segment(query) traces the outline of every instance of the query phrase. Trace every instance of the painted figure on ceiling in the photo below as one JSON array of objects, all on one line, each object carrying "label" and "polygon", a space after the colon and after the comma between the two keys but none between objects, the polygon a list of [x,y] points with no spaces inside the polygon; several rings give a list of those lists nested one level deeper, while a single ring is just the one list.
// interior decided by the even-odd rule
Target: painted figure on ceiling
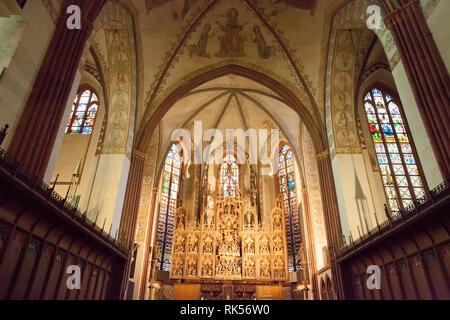
[{"label": "painted figure on ceiling", "polygon": [[257,49],[259,57],[263,59],[267,59],[274,55],[276,51],[276,47],[274,46],[269,46],[266,42],[264,37],[262,34],[259,26],[254,26],[253,30],[255,34],[255,38],[254,41],[257,45]]},{"label": "painted figure on ceiling", "polygon": [[239,16],[239,12],[236,8],[232,8],[227,11],[226,19],[227,17],[227,23],[224,27],[220,22],[216,22],[219,27],[225,34],[219,37],[220,45],[220,50],[217,56],[220,57],[241,57],[245,56],[244,45],[245,37],[239,34],[243,31],[244,25],[240,25],[238,20]]},{"label": "painted figure on ceiling", "polygon": [[190,56],[191,58],[194,54],[200,57],[205,57],[209,58],[210,54],[207,53],[207,49],[208,39],[215,35],[210,35],[209,33],[211,29],[211,25],[210,23],[206,23],[203,28],[202,32],[198,41],[196,45],[190,45],[188,48]]}]

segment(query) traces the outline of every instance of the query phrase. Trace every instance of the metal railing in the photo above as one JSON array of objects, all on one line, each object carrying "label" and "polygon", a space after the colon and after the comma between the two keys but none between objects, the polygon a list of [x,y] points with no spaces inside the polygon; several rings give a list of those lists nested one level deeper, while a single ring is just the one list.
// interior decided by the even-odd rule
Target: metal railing
[{"label": "metal railing", "polygon": [[360,248],[396,227],[425,212],[425,210],[433,206],[437,202],[450,194],[450,181],[445,181],[430,191],[429,195],[418,200],[414,203],[390,217],[390,219],[380,224],[353,242],[352,238],[349,244],[344,245],[339,251],[337,255],[340,258]]},{"label": "metal railing", "polygon": [[124,254],[128,254],[128,250],[119,244],[116,239],[112,237],[95,223],[87,217],[86,213],[82,213],[64,198],[54,191],[54,189],[23,167],[20,163],[9,156],[6,151],[0,148],[0,167],[29,188],[44,198],[50,203],[56,207],[70,219],[83,227],[89,232],[93,234],[117,250]]}]

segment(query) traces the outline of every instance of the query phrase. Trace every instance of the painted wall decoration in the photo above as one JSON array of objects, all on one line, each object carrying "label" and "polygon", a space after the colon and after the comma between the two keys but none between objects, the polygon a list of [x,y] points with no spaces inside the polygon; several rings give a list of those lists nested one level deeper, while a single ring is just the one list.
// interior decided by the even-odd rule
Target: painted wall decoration
[{"label": "painted wall decoration", "polygon": [[[325,82],[325,110],[326,124],[328,135],[328,139],[332,156],[338,153],[347,153],[358,152],[359,145],[357,137],[358,137],[353,118],[354,112],[354,94],[353,90],[346,90],[347,86],[344,79],[345,75],[336,75],[340,72],[348,73],[352,80],[351,87],[354,88],[354,75],[362,63],[359,58],[357,50],[364,47],[368,37],[361,27],[365,25],[367,17],[366,8],[374,3],[370,0],[356,0],[350,2],[342,8],[334,15],[330,39],[328,45],[327,68]],[[392,69],[399,61],[396,47],[392,35],[383,22],[381,28],[374,31],[383,47]],[[336,123],[337,119],[336,114],[341,111],[346,111],[350,112],[352,119],[348,121],[349,127],[341,127],[344,122]],[[347,53],[351,51],[353,60],[357,57],[356,62],[351,59]],[[343,32],[343,29],[352,29],[352,31]],[[354,25],[354,29],[349,27]],[[349,65],[352,71],[350,72]]]},{"label": "painted wall decoration", "polygon": [[246,37],[241,34],[246,24],[239,24],[239,12],[236,8],[232,8],[227,11],[226,16],[221,16],[222,18],[226,18],[226,23],[224,26],[221,22],[217,21],[216,22],[220,29],[224,34],[218,38],[220,43],[219,51],[215,56],[222,57],[242,57],[246,55],[245,53],[244,42],[246,41]]},{"label": "painted wall decoration", "polygon": [[201,57],[211,58],[210,57],[212,56],[207,52],[208,46],[208,39],[214,37],[214,34],[210,34],[211,29],[211,25],[210,23],[206,23],[203,27],[201,34],[197,43],[197,44],[188,46],[189,53],[191,58],[194,55]]},{"label": "painted wall decoration", "polygon": [[[154,59],[151,80],[148,84],[144,105],[146,109],[141,123],[146,122],[159,105],[177,88],[187,83],[191,79],[208,71],[231,64],[236,64],[266,74],[287,87],[296,94],[315,119],[319,120],[319,112],[313,97],[315,93],[310,80],[305,70],[305,65],[300,60],[292,43],[279,27],[278,23],[261,7],[259,3],[234,0],[216,2],[215,6],[213,1],[199,2],[192,10],[192,15],[188,15],[185,20],[174,23],[170,26],[173,41],[164,50],[163,59]],[[170,12],[169,4],[160,11]],[[155,39],[153,44],[158,45],[161,39]],[[151,26],[157,28],[157,25]]]},{"label": "painted wall decoration", "polygon": [[312,138],[304,126],[303,135],[303,148],[305,171],[305,177],[307,190],[309,198],[311,216],[312,218],[312,226],[314,234],[316,256],[317,258],[317,268],[320,269],[325,266],[325,260],[323,248],[327,246],[327,240],[324,222],[322,200],[318,172],[317,161],[314,154],[309,150],[314,150],[314,144]]},{"label": "painted wall decoration", "polygon": [[[187,49],[191,58],[194,56],[201,57],[210,58],[213,56],[207,51],[211,48],[218,47],[219,52],[215,54],[216,57],[227,58],[246,57],[245,44],[247,40],[246,32],[251,31],[244,28],[249,23],[239,24],[239,11],[235,8],[230,8],[225,15],[219,16],[226,19],[226,24],[222,24],[220,21],[216,21],[216,25],[213,31],[213,26],[208,21],[202,25],[200,34],[196,43],[192,43],[187,46]],[[254,25],[252,31],[253,31],[252,40],[255,45],[255,49],[258,56],[263,59],[268,59],[276,55],[276,52],[279,51],[278,47],[267,42],[265,37],[259,25]]]},{"label": "painted wall decoration", "polygon": [[332,109],[333,125],[335,135],[336,153],[356,153],[360,151],[359,142],[356,137],[357,137],[353,112],[353,103],[355,76],[355,57],[357,45],[360,38],[360,31],[340,30],[338,32],[335,53],[335,61],[333,68],[332,96],[336,99],[336,103]]},{"label": "painted wall decoration", "polygon": [[109,108],[107,116],[107,122],[103,140],[102,153],[107,154],[124,154],[131,155],[132,140],[134,135],[134,122],[137,105],[137,50],[135,34],[135,27],[131,15],[122,4],[110,1],[106,3],[95,22],[91,42],[101,66],[104,77]]},{"label": "painted wall decoration", "polygon": [[105,153],[125,153],[125,149],[127,141],[128,133],[131,92],[131,76],[130,53],[128,41],[128,31],[120,25],[112,24],[105,31],[108,47],[110,71],[110,108],[109,123],[107,129],[104,150]]},{"label": "painted wall decoration", "polygon": [[267,59],[275,55],[276,51],[277,51],[277,47],[275,46],[268,45],[263,35],[259,26],[255,25],[253,29],[255,37],[254,41],[257,45],[257,50],[259,57],[263,59]]}]

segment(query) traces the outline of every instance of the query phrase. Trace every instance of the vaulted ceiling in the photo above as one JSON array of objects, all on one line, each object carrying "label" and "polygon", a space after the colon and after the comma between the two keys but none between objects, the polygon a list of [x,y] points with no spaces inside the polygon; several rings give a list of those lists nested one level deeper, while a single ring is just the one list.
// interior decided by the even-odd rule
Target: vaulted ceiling
[{"label": "vaulted ceiling", "polygon": [[172,108],[168,111],[160,122],[159,133],[162,138],[161,143],[163,151],[169,148],[171,141],[171,136],[175,129],[187,129],[194,137],[194,121],[201,121],[203,133],[207,130],[212,128],[220,130],[225,141],[226,129],[241,129],[245,131],[249,129],[264,129],[268,130],[275,129],[280,130],[280,139],[285,140],[295,149],[299,148],[301,120],[296,112],[291,108],[275,93],[266,87],[246,78],[234,75],[228,75],[210,81],[192,90],[182,98],[177,101]]},{"label": "vaulted ceiling", "polygon": [[271,77],[288,88],[297,95],[315,120],[320,121],[320,108],[317,103],[322,93],[318,91],[322,80],[320,72],[324,56],[322,40],[324,41],[323,29],[330,1],[300,0],[170,0],[151,1],[133,0],[139,16],[137,35],[142,47],[142,64],[139,69],[143,74],[143,109],[139,111],[138,119],[144,123],[150,118],[156,107],[176,88],[198,74],[228,64],[237,64],[258,71]]},{"label": "vaulted ceiling", "polygon": [[[310,115],[310,119],[318,128],[322,127],[323,115],[323,88],[330,21],[334,12],[345,0],[322,1],[310,0],[119,0],[133,18],[136,53],[137,74],[130,76],[136,82],[132,87],[137,90],[136,131],[137,140],[157,108],[176,89],[201,74],[226,65],[239,65],[270,77],[291,91],[301,102]],[[91,42],[107,79],[110,62],[108,37],[104,35],[112,30],[111,24],[101,22]],[[254,104],[247,96],[249,92],[228,89],[224,90],[233,94],[228,108],[240,113],[237,104]],[[221,94],[220,90],[211,90],[185,99],[193,99],[198,102],[195,108],[199,108],[203,99],[208,95]],[[123,19],[123,14],[110,5],[103,9],[112,11],[102,15],[116,21]],[[248,89],[257,89],[258,83],[253,81],[246,83]],[[178,104],[179,112],[183,112],[185,106]],[[269,104],[267,95],[265,104],[275,105],[272,100]],[[262,90],[270,90],[266,88],[258,88]]]}]

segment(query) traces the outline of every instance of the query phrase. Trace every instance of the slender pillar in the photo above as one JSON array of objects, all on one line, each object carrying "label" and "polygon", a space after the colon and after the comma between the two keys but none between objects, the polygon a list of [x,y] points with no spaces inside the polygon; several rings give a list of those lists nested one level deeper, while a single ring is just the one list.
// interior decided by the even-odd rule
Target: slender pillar
[{"label": "slender pillar", "polygon": [[420,2],[416,0],[401,0],[398,7],[385,17],[385,22],[392,34],[396,44],[403,63],[419,109],[441,172],[445,180],[450,180],[450,135],[447,127],[450,122],[450,80],[448,72],[427,24]]},{"label": "slender pillar", "polygon": [[140,198],[142,184],[144,171],[145,159],[145,154],[135,149],[132,151],[132,155],[130,168],[124,202],[119,230],[119,243],[127,249],[129,253],[128,260],[125,270],[122,284],[121,295],[122,299],[124,299],[127,292],[130,272],[131,261],[133,253],[133,245],[137,221]]},{"label": "slender pillar", "polygon": [[145,159],[145,154],[137,150],[133,150],[132,155],[130,168],[124,202],[119,231],[119,243],[126,248],[131,250],[133,246],[135,230],[136,228],[139,205],[144,171]]},{"label": "slender pillar", "polygon": [[303,205],[305,218],[306,222],[306,235],[308,243],[308,249],[309,255],[308,259],[309,267],[309,271],[311,275],[311,280],[313,295],[313,300],[319,300],[318,280],[317,275],[316,255],[314,237],[313,232],[314,234],[313,220],[311,217],[309,198],[308,192],[306,188],[303,188],[301,191]]},{"label": "slender pillar", "polygon": [[319,180],[320,182],[324,216],[328,243],[329,245],[329,255],[333,281],[334,283],[334,288],[339,299],[345,299],[343,288],[342,276],[339,265],[337,262],[337,255],[338,251],[343,245],[342,233],[338,208],[336,193],[332,171],[330,156],[329,151],[325,151],[316,156],[318,165]]},{"label": "slender pillar", "polygon": [[155,186],[152,191],[151,204],[149,218],[147,236],[146,247],[146,251],[144,257],[144,265],[141,280],[141,284],[139,296],[140,301],[145,299],[146,287],[148,283],[149,277],[149,266],[151,266],[152,248],[152,244],[153,226],[155,210],[158,190]]},{"label": "slender pillar", "polygon": [[[56,28],[45,57],[43,61],[16,129],[8,150],[12,157],[19,161],[32,173],[43,179],[59,129],[70,92],[85,45],[93,29],[93,23],[107,0],[65,0],[63,4],[61,14],[57,23]],[[78,5],[81,10],[81,29],[70,30],[67,26],[67,21],[71,14],[67,14],[67,7],[71,5]]]}]

